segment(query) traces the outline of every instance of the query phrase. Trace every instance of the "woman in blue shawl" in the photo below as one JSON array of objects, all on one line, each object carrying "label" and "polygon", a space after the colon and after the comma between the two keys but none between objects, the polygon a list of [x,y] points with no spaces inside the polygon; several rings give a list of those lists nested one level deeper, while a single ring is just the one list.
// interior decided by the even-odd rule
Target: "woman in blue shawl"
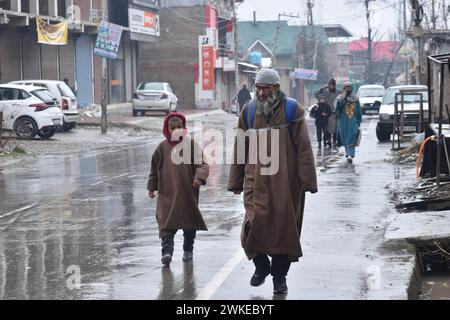
[{"label": "woman in blue shawl", "polygon": [[338,120],[337,122],[340,145],[345,147],[346,157],[349,163],[353,162],[360,132],[360,127],[362,119],[362,114],[359,101],[352,93],[353,91],[353,87],[351,83],[346,83],[344,86],[344,93],[339,97],[337,99],[336,111],[338,115]]}]

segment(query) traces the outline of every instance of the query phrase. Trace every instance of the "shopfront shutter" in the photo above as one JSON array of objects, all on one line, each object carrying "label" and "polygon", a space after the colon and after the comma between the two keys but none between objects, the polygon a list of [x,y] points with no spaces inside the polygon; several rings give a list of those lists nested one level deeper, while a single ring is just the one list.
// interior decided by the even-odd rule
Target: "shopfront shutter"
[{"label": "shopfront shutter", "polygon": [[0,83],[5,83],[17,80],[20,80],[20,41],[19,37],[17,33],[14,29],[3,29],[0,33]]},{"label": "shopfront shutter", "polygon": [[60,80],[67,78],[70,84],[75,84],[75,41],[73,37],[69,36],[68,44],[64,46],[60,46],[60,76],[61,74]]},{"label": "shopfront shutter", "polygon": [[37,42],[37,35],[33,32],[29,32],[24,35],[23,42],[23,56],[24,80],[34,80],[39,79],[39,45]]},{"label": "shopfront shutter", "polygon": [[41,46],[41,50],[42,58],[41,56],[42,66],[42,79],[45,80],[57,80],[58,78],[57,59],[57,50],[56,46],[43,44]]}]

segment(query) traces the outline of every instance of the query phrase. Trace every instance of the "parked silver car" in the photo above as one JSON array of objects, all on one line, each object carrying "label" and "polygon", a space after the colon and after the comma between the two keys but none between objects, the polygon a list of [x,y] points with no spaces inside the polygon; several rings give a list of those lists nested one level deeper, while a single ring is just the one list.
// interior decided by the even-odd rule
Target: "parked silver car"
[{"label": "parked silver car", "polygon": [[133,110],[133,116],[137,116],[139,112],[143,115],[148,111],[162,111],[168,114],[171,112],[176,111],[178,102],[178,99],[174,93],[171,87],[168,83],[158,82],[146,82],[139,85],[136,91],[133,96],[132,106]]}]

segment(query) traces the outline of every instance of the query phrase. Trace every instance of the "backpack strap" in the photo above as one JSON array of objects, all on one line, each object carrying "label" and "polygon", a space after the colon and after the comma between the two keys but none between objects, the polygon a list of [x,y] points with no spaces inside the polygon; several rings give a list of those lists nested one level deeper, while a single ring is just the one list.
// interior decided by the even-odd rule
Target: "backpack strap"
[{"label": "backpack strap", "polygon": [[251,108],[249,113],[249,105],[250,101],[247,102],[245,108],[245,112],[244,117],[247,130],[253,128],[254,121],[256,108],[255,109],[255,104],[253,100],[251,102],[250,108]]},{"label": "backpack strap", "polygon": [[292,128],[290,125],[291,124],[296,120],[296,116],[297,106],[298,104],[296,100],[292,98],[287,97],[286,99],[285,114],[286,122],[289,126],[288,127],[290,137],[292,138],[293,135]]}]

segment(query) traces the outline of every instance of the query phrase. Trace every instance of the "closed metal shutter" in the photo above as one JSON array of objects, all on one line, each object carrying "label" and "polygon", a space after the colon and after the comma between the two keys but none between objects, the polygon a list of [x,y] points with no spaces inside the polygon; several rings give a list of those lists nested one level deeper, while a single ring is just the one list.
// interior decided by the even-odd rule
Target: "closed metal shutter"
[{"label": "closed metal shutter", "polygon": [[78,105],[81,107],[85,107],[90,105],[93,101],[93,42],[96,40],[92,37],[85,35],[81,35],[76,42],[76,65],[77,87],[77,91]]},{"label": "closed metal shutter", "polygon": [[17,33],[14,29],[3,29],[0,35],[0,83],[5,83],[17,80],[20,80],[20,41],[19,37]]},{"label": "closed metal shutter", "polygon": [[42,59],[42,79],[47,80],[56,80],[58,79],[57,58],[57,50],[56,46],[43,44],[41,45]]},{"label": "closed metal shutter", "polygon": [[60,80],[67,78],[70,84],[75,84],[75,40],[69,34],[68,44],[64,46],[60,46]]},{"label": "closed metal shutter", "polygon": [[23,42],[23,57],[24,79],[21,80],[35,80],[39,79],[39,46],[37,42],[37,35],[33,32],[29,32],[24,35]]}]

